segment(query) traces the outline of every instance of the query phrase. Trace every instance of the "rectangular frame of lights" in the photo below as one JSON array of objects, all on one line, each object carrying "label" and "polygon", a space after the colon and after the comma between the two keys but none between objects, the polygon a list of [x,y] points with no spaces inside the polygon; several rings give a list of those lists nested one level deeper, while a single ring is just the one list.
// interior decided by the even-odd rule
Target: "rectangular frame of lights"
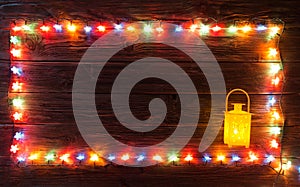
[{"label": "rectangular frame of lights", "polygon": [[[24,74],[22,70],[22,58],[23,42],[22,37],[27,33],[38,33],[42,35],[46,33],[65,33],[67,34],[80,32],[89,35],[93,35],[102,34],[110,30],[114,30],[117,32],[135,32],[139,29],[142,32],[159,35],[164,32],[164,22],[151,21],[143,22],[144,28],[135,28],[132,23],[115,23],[107,22],[87,24],[82,22],[70,21],[66,21],[51,23],[44,22],[39,21],[28,23],[21,21],[15,21],[11,27],[11,34],[10,39],[11,45],[10,49],[11,57],[11,77],[10,91],[14,96],[9,100],[12,107],[12,120],[16,123],[23,124],[26,129],[26,116],[28,112],[24,110],[23,105],[24,101],[21,96],[26,84],[22,78]],[[158,163],[167,164],[177,162],[185,162],[189,164],[202,162],[206,164],[214,160],[223,164],[228,157],[222,153],[218,153],[213,156],[204,153],[201,158],[196,158],[195,153],[182,153],[182,155],[165,153],[164,155],[154,154],[151,158],[146,154],[138,155],[134,155],[127,153],[120,155],[114,153],[104,156],[100,156],[95,153],[80,153],[73,155],[66,153],[58,155],[50,150],[47,155],[41,155],[38,153],[27,153],[23,151],[26,150],[26,137],[22,130],[15,132],[13,143],[10,150],[13,158],[17,163],[30,164],[36,163],[39,164],[61,164],[68,165],[81,164],[85,159],[90,161],[85,163],[93,163],[100,162],[100,158],[105,162],[111,162],[116,159],[120,159],[125,162],[131,159],[135,159],[140,162],[146,159],[153,159]],[[174,32],[179,33],[185,30],[203,37],[241,37],[248,36],[254,33],[265,35],[265,42],[272,46],[267,48],[265,59],[276,63],[271,64],[269,72],[270,72],[271,82],[276,88],[282,80],[282,66],[277,43],[272,41],[281,35],[284,25],[283,23],[277,20],[276,23],[269,22],[265,25],[246,22],[235,22],[235,24],[221,23],[214,22],[209,24],[205,24],[201,22],[183,22],[180,24],[174,24]],[[235,163],[245,159],[248,163],[253,163],[258,160],[265,160],[261,163],[270,163],[279,157],[271,154],[259,155],[250,150],[247,158],[243,158],[235,153],[231,153],[231,162]],[[270,121],[280,121],[282,117],[280,113],[273,108],[280,103],[271,97],[266,105],[270,110]],[[280,125],[269,128],[273,138],[270,142],[271,148],[279,148],[279,137],[281,130]],[[291,166],[290,162],[287,162],[287,169]]]}]

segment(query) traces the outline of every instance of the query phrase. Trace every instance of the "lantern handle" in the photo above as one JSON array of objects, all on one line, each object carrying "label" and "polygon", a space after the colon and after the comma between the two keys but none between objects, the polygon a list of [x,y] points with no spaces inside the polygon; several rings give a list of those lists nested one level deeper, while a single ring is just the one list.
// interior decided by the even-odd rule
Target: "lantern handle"
[{"label": "lantern handle", "polygon": [[247,104],[248,102],[247,106],[247,110],[249,114],[250,112],[250,98],[247,92],[243,90],[238,88],[239,89],[234,89],[229,92],[226,97],[226,112],[228,112],[228,99],[230,95],[234,92],[239,91],[244,93],[247,97]]}]

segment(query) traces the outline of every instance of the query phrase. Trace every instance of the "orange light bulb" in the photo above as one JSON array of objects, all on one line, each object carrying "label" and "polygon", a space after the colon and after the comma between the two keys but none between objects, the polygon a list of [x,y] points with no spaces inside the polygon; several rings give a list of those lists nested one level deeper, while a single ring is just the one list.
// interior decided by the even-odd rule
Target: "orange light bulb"
[{"label": "orange light bulb", "polygon": [[12,90],[15,92],[23,90],[22,89],[22,83],[20,83],[17,81],[18,82],[14,82],[12,85]]},{"label": "orange light bulb", "polygon": [[101,25],[97,27],[97,30],[100,32],[104,32],[106,29],[106,27],[102,25]]},{"label": "orange light bulb", "polygon": [[50,29],[50,28],[51,27],[47,26],[44,25],[39,28],[44,32],[48,32]]},{"label": "orange light bulb", "polygon": [[192,161],[193,160],[193,156],[190,154],[189,154],[183,159],[186,161]]},{"label": "orange light bulb", "polygon": [[125,161],[129,160],[130,157],[129,154],[124,154],[121,158],[121,160]]}]

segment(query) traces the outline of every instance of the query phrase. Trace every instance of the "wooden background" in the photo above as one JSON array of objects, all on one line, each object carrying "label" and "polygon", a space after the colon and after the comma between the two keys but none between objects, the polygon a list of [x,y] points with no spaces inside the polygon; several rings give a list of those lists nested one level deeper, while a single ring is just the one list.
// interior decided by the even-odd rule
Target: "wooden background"
[{"label": "wooden background", "polygon": [[[55,18],[59,16],[72,19],[98,19],[121,20],[125,18],[129,20],[151,20],[155,19],[164,20],[187,20],[202,16],[210,16],[215,18],[228,20],[233,19],[269,18],[278,17],[286,22],[286,27],[280,42],[280,49],[284,65],[284,71],[286,78],[282,100],[284,115],[286,120],[283,134],[282,151],[284,157],[292,160],[294,164],[299,164],[299,138],[300,129],[297,123],[299,119],[298,111],[300,102],[299,97],[299,60],[297,54],[299,47],[298,41],[299,25],[298,14],[299,10],[297,1],[262,1],[258,2],[246,1],[183,1],[171,2],[156,1],[138,2],[129,0],[120,2],[114,1],[103,1],[99,2],[87,1],[83,2],[79,1],[66,2],[62,1],[43,2],[27,1],[1,1],[0,48],[0,92],[1,96],[0,109],[0,131],[1,135],[0,160],[0,184],[7,185],[82,185],[86,184],[95,185],[100,183],[105,186],[179,186],[183,185],[194,186],[203,185],[216,186],[221,185],[230,186],[234,185],[243,186],[258,184],[262,186],[295,186],[299,183],[298,174],[291,172],[287,175],[277,178],[276,173],[269,167],[256,165],[249,167],[182,167],[154,167],[146,168],[143,174],[138,169],[121,167],[110,168],[106,172],[104,168],[89,168],[73,169],[61,167],[39,167],[17,168],[11,163],[9,149],[12,139],[13,131],[20,127],[13,127],[10,117],[10,107],[8,103],[8,85],[10,81],[9,36],[9,32],[11,20],[21,17],[48,18]],[[30,145],[35,148],[43,145],[40,151],[46,151],[53,147],[70,147],[78,149],[88,149],[80,135],[75,124],[72,112],[71,97],[72,79],[78,62],[88,45],[76,39],[62,43],[48,44],[35,51],[41,59],[34,61],[22,62],[27,86],[24,95],[29,115],[28,123],[25,128],[25,133],[32,137],[40,137],[30,139]],[[223,71],[228,90],[240,87],[251,93],[252,105],[251,111],[260,114],[253,117],[253,134],[251,148],[259,151],[263,149],[268,139],[265,135],[268,131],[269,122],[265,106],[268,98],[268,94],[272,89],[266,81],[269,76],[266,72],[270,64],[255,61],[257,53],[252,41],[238,40],[237,48],[226,38],[209,38],[206,42],[217,58]],[[157,92],[144,94],[154,90],[143,90],[141,86],[136,88],[136,92],[132,98],[132,108],[141,119],[147,117],[146,103],[151,98],[160,97],[167,101],[170,108],[176,108],[177,98],[175,93],[170,88],[166,90],[168,94]],[[202,75],[191,72],[192,77],[198,85],[200,92],[201,104],[205,103],[200,115],[201,119],[196,132],[189,144],[188,148],[196,148],[200,141],[207,122],[207,111],[209,111],[208,97]],[[176,110],[172,109],[170,113],[169,125],[156,131],[162,136],[153,138],[154,134],[150,134],[141,142],[145,144],[154,143],[165,137],[173,129],[177,119]],[[222,136],[221,132],[213,144],[211,152],[218,149],[229,150],[222,143]],[[150,46],[137,46],[135,49],[142,57],[144,53],[153,53]],[[109,97],[106,91],[97,87],[97,96],[103,98]],[[107,68],[107,74],[111,75],[122,63],[114,63],[118,65]],[[178,61],[182,67],[191,70],[195,67],[192,64]],[[161,55],[173,59],[168,49],[160,49]],[[111,110],[99,111],[107,115],[106,120],[111,123]],[[160,86],[161,82],[151,80],[143,84]],[[133,140],[125,130],[126,136],[118,136],[125,141]],[[67,53],[57,53],[52,49],[58,46]],[[117,135],[121,133],[112,127],[112,133]],[[107,76],[105,80],[109,83],[111,76]],[[237,152],[243,152],[243,149],[236,149]],[[201,77],[199,82],[196,77]],[[276,98],[280,96],[278,91]],[[114,60],[118,62],[118,57]]]}]

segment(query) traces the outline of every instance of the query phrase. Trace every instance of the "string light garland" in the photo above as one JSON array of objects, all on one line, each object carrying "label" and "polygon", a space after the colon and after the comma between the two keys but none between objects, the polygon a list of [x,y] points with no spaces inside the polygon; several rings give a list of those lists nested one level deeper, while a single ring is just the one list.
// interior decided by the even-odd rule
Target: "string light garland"
[{"label": "string light garland", "polygon": [[[45,162],[56,164],[60,161],[64,164],[72,164],[74,159],[80,163],[85,160],[89,160],[95,163],[99,161],[100,157],[111,162],[116,159],[120,159],[126,162],[133,161],[141,162],[151,158],[158,163],[162,163],[167,161],[172,162],[188,162],[189,164],[193,161],[202,162],[206,164],[213,161],[216,163],[221,161],[221,164],[232,162],[257,162],[260,160],[269,164],[279,159],[280,161],[280,171],[289,169],[292,166],[290,160],[283,164],[280,151],[280,158],[270,154],[263,156],[250,150],[247,159],[233,153],[228,159],[225,154],[219,154],[214,157],[204,153],[200,158],[190,153],[183,157],[175,154],[168,155],[166,152],[164,155],[156,154],[152,156],[145,154],[128,154],[118,155],[118,153],[111,153],[107,155],[98,155],[94,153],[89,155],[82,153],[73,155],[70,153],[59,154],[51,153],[42,156],[38,153],[26,153],[22,146],[18,146],[20,142],[25,141],[25,136],[23,132],[17,132],[14,136],[14,144],[12,144],[10,150],[18,162],[25,163],[27,160],[32,162],[40,163],[40,157],[47,161]],[[147,34],[161,34],[165,32],[162,21],[157,28],[149,21],[144,23],[142,28],[135,27],[129,23],[113,23],[89,24],[78,24],[72,21],[64,21],[53,24],[45,24],[43,20],[43,24],[35,23],[36,24],[18,23],[13,25],[11,29],[11,35],[10,40],[11,46],[10,51],[12,58],[11,71],[16,81],[12,83],[11,92],[21,92],[26,91],[22,86],[26,83],[19,80],[24,74],[21,64],[14,63],[15,60],[22,60],[22,56],[24,44],[22,40],[23,33],[32,33],[32,32],[65,34],[70,33],[84,33],[88,35],[106,32],[112,30],[119,32],[133,32],[141,31]],[[190,23],[189,21],[174,25],[174,32],[180,34],[184,29],[203,37],[236,36],[241,37],[246,36],[250,33],[264,34],[268,42],[281,35],[284,27],[284,23],[276,21],[279,25],[276,25],[266,22],[266,24],[246,23],[242,24],[236,23],[232,24],[222,23],[215,23],[211,24],[199,22]],[[280,148],[281,139],[277,136],[282,133],[283,127],[279,127],[279,120],[284,121],[281,108],[280,99],[278,100],[273,96],[268,101],[265,106],[270,110],[271,118],[277,125],[270,127],[270,134],[271,138],[269,148],[274,149]],[[271,78],[271,83],[275,89],[284,82],[283,67],[280,55],[278,44],[266,47],[266,60],[271,62],[269,73]],[[12,114],[13,121],[22,121],[25,101],[22,97],[18,95],[12,99],[12,104],[14,108]],[[279,106],[281,114],[275,109]]]}]

